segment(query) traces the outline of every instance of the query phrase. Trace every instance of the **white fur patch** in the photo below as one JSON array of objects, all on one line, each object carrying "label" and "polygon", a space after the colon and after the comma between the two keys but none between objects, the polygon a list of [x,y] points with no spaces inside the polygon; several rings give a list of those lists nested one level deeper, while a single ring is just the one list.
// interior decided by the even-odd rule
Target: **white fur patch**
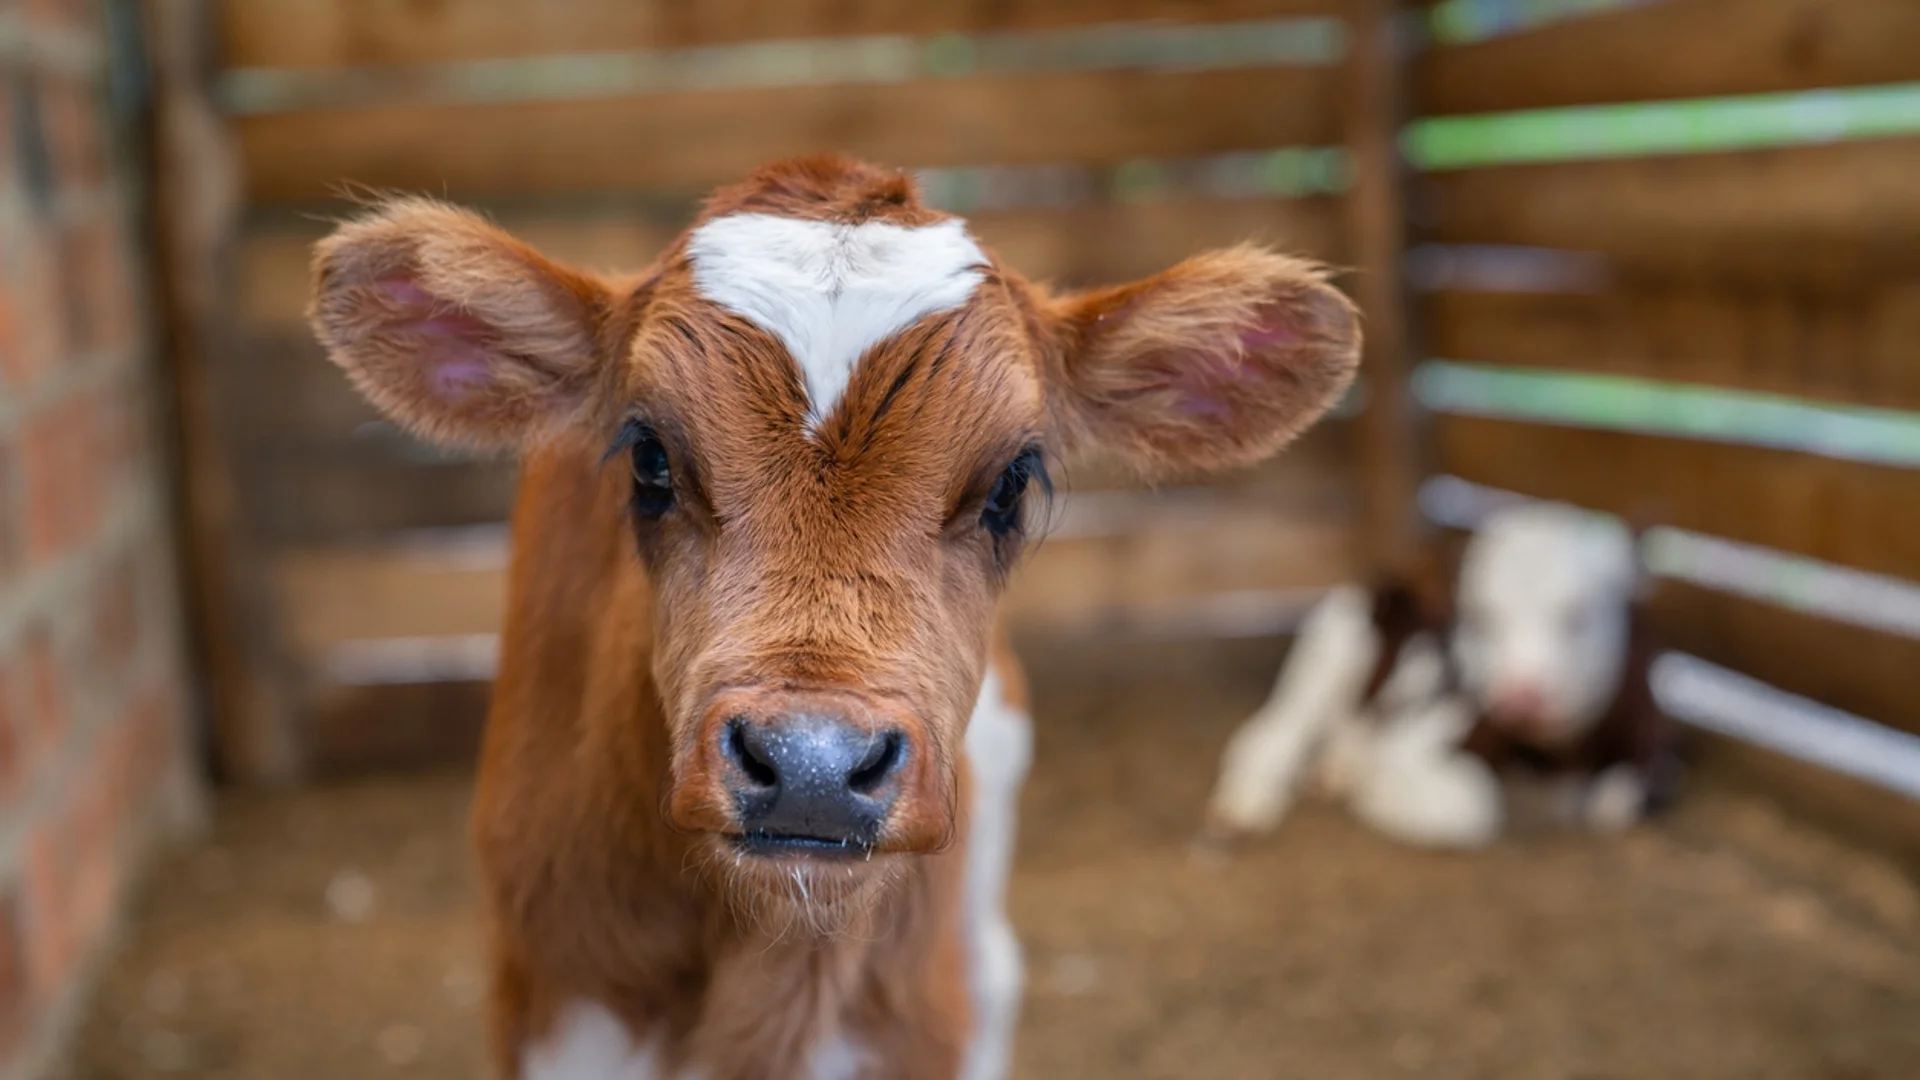
[{"label": "white fur patch", "polygon": [[813,1050],[810,1056],[809,1069],[811,1080],[856,1080],[870,1064],[871,1055],[865,1047],[842,1036],[836,1036],[824,1041]]},{"label": "white fur patch", "polygon": [[1445,848],[1474,848],[1493,843],[1502,829],[1505,815],[1503,793],[1498,778],[1483,761],[1456,749],[1475,719],[1465,702],[1457,698],[1445,698],[1383,718],[1383,728],[1372,744],[1369,764],[1350,795],[1355,816],[1380,832],[1410,845]]},{"label": "white fur patch", "polygon": [[1583,819],[1587,828],[1600,833],[1614,833],[1626,830],[1640,821],[1646,799],[1646,785],[1638,769],[1628,763],[1613,765],[1595,778],[1585,798]]},{"label": "white fur patch", "polygon": [[1444,690],[1447,676],[1440,645],[1431,633],[1414,634],[1403,646],[1375,699],[1365,711],[1352,711],[1335,725],[1325,739],[1315,778],[1322,793],[1335,799],[1352,799],[1373,766],[1380,737],[1379,726],[1407,711],[1436,700]]},{"label": "white fur patch", "polygon": [[1448,689],[1448,674],[1440,643],[1433,634],[1422,632],[1413,635],[1404,643],[1392,669],[1383,683],[1372,707],[1374,711],[1383,716],[1433,701]]},{"label": "white fur patch", "polygon": [[565,1008],[546,1037],[523,1050],[521,1073],[523,1080],[663,1080],[657,1041],[636,1042],[623,1022],[601,1004],[587,1001],[575,1001]]},{"label": "white fur patch", "polygon": [[1334,591],[1307,616],[1266,704],[1236,732],[1223,753],[1222,770],[1213,793],[1209,817],[1214,825],[1245,832],[1274,828],[1294,802],[1310,760],[1330,732],[1348,726],[1382,644],[1372,621],[1368,593],[1351,585]]},{"label": "white fur patch", "polygon": [[1311,775],[1312,788],[1321,796],[1336,800],[1346,800],[1371,766],[1376,723],[1370,714],[1356,713],[1336,722],[1328,733]]},{"label": "white fur patch", "polygon": [[962,306],[984,277],[985,256],[956,218],[915,229],[878,221],[853,225],[743,212],[715,219],[693,231],[687,248],[696,285],[709,299],[744,317],[781,340],[799,366],[809,398],[811,419],[815,424],[833,412],[864,353],[928,315]]},{"label": "white fur patch", "polygon": [[989,668],[964,739],[973,781],[964,914],[968,937],[976,1026],[961,1072],[962,1080],[997,1080],[1007,1074],[1023,985],[1023,963],[1019,943],[1005,912],[1005,890],[1016,841],[1018,796],[1030,766],[1032,751],[1031,725],[1026,715],[1006,702],[997,672]]}]

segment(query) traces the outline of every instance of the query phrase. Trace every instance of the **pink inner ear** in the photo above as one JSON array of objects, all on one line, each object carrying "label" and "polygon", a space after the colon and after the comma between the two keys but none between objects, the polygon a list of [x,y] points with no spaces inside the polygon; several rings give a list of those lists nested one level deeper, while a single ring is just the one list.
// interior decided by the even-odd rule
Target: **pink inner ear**
[{"label": "pink inner ear", "polygon": [[396,308],[422,308],[430,310],[439,305],[435,298],[412,281],[405,278],[384,278],[377,283]]},{"label": "pink inner ear", "polygon": [[1181,353],[1174,358],[1172,388],[1176,396],[1176,408],[1185,415],[1223,421],[1232,419],[1235,399],[1244,393],[1257,392],[1260,383],[1273,379],[1275,371],[1263,360],[1274,352],[1303,343],[1303,336],[1287,317],[1285,309],[1277,305],[1262,309],[1255,324],[1239,332],[1240,351],[1238,356]]},{"label": "pink inner ear", "polygon": [[430,363],[429,380],[430,388],[436,395],[455,400],[464,399],[485,388],[491,381],[491,371],[483,354],[475,350],[467,354],[437,359]]},{"label": "pink inner ear", "polygon": [[489,343],[494,334],[485,322],[471,315],[447,309],[447,305],[407,278],[382,279],[377,285],[387,296],[398,317],[389,328],[415,339],[419,348],[418,359],[424,369],[426,387],[437,396],[453,401],[465,400],[486,389],[496,376],[489,355]]},{"label": "pink inner ear", "polygon": [[1187,354],[1179,359],[1186,361],[1175,370],[1172,382],[1176,410],[1186,416],[1223,421],[1230,420],[1233,414],[1231,399],[1234,386],[1244,381],[1244,368],[1236,362],[1219,360],[1202,354]]},{"label": "pink inner ear", "polygon": [[[1291,324],[1277,320],[1253,327],[1241,335],[1242,344],[1246,351],[1256,353],[1278,346],[1291,346],[1302,342],[1302,337]],[[1278,317],[1277,312],[1262,313]]]}]

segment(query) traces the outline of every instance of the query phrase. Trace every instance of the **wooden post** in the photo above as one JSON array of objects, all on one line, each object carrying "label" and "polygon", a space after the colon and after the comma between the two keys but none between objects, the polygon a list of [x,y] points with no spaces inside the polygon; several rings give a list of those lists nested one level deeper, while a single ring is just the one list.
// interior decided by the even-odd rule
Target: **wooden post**
[{"label": "wooden post", "polygon": [[213,769],[219,779],[243,785],[278,784],[299,778],[301,761],[286,684],[278,676],[264,612],[267,599],[237,504],[216,365],[232,349],[228,258],[242,200],[235,154],[208,89],[213,70],[212,5],[205,0],[145,0],[143,13],[153,80],[148,163],[152,298],[172,395],[180,562],[193,651],[202,678]]},{"label": "wooden post", "polygon": [[1376,566],[1400,566],[1413,556],[1422,532],[1414,496],[1422,473],[1418,419],[1408,383],[1413,351],[1404,268],[1406,239],[1405,164],[1399,150],[1399,136],[1406,119],[1406,66],[1409,54],[1396,0],[1351,0],[1349,27],[1347,142],[1352,180],[1347,200],[1351,258],[1358,268],[1355,295],[1364,315],[1366,340],[1362,369],[1366,402],[1360,419],[1363,498],[1367,551]]}]

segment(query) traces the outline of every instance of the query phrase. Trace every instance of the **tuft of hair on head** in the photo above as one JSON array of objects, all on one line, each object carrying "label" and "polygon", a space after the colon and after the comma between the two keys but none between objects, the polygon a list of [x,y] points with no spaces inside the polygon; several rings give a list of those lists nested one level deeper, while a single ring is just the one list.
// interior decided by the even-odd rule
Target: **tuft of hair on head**
[{"label": "tuft of hair on head", "polygon": [[852,224],[872,219],[905,215],[932,218],[941,217],[922,206],[918,186],[911,174],[832,152],[783,160],[763,165],[741,182],[717,189],[703,204],[702,217],[709,218],[738,213],[767,213]]}]

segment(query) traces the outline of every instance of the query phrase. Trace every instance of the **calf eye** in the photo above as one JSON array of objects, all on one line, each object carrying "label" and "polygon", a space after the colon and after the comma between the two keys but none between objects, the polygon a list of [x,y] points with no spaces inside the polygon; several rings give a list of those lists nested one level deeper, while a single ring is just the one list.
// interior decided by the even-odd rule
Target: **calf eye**
[{"label": "calf eye", "polygon": [[638,427],[622,435],[628,443],[628,452],[634,484],[632,502],[636,513],[649,518],[658,518],[673,506],[674,498],[671,469],[667,452],[659,439],[650,429]]},{"label": "calf eye", "polygon": [[1041,470],[1041,459],[1038,449],[1030,447],[1014,459],[997,479],[986,500],[981,513],[981,524],[996,537],[1004,537],[1017,531],[1021,524],[1020,516],[1021,500],[1030,483]]}]

